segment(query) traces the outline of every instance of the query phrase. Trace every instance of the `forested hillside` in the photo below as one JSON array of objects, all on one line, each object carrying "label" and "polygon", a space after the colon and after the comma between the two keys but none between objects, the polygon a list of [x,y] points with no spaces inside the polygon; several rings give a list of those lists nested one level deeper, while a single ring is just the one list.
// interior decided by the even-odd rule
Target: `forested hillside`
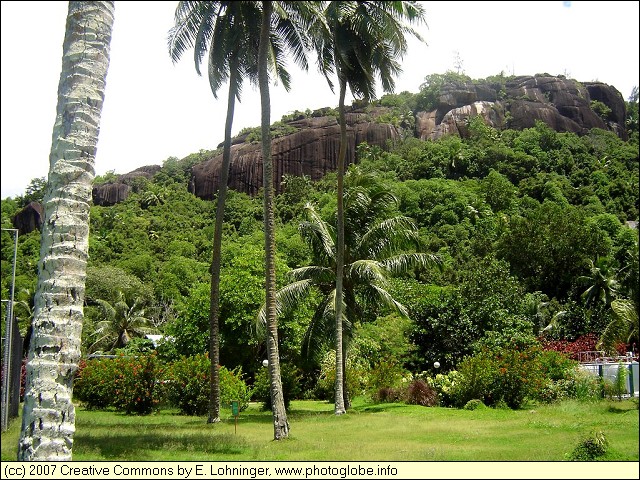
[{"label": "forested hillside", "polygon": [[[389,295],[406,309],[407,316],[370,299],[369,288],[377,276],[362,274],[349,290],[354,308],[348,311],[348,358],[353,372],[382,370],[402,373],[428,371],[439,361],[441,373],[455,369],[463,359],[487,346],[532,345],[541,342],[591,339],[584,349],[592,349],[615,318],[611,305],[615,299],[631,301],[638,312],[638,221],[639,200],[637,99],[627,103],[627,141],[609,131],[595,128],[584,134],[555,131],[542,122],[521,130],[493,128],[475,116],[468,121],[466,136],[446,135],[435,140],[421,140],[409,135],[382,148],[363,143],[357,147],[356,164],[351,166],[346,180],[347,212],[346,234],[355,269],[372,252],[356,251],[358,243],[377,223],[391,225],[390,238],[403,227],[417,241],[395,245],[395,254],[427,253],[438,260],[380,280]],[[83,354],[142,351],[153,347],[142,336],[150,333],[169,337],[157,349],[166,360],[204,353],[208,348],[210,276],[215,203],[189,194],[192,167],[209,155],[202,151],[182,159],[168,158],[155,174],[134,179],[127,199],[111,206],[91,206],[90,258],[87,278]],[[250,381],[260,369],[266,349],[256,318],[264,300],[262,198],[231,190],[227,200],[222,248],[221,305],[221,364],[230,369],[240,366]],[[322,256],[321,245],[303,234],[312,222],[333,229],[336,207],[334,173],[314,182],[306,176],[285,175],[277,199],[277,283],[280,288],[294,281],[288,272],[324,262],[329,269],[334,260]],[[299,380],[299,395],[330,396],[331,329],[323,329],[318,312],[325,294],[320,283],[279,319],[283,374]],[[39,253],[39,230],[19,236],[15,289],[21,334],[28,335]],[[24,196],[2,200],[2,228],[13,228],[13,216],[30,202],[42,199],[43,179],[35,179]],[[13,243],[10,233],[2,231],[2,299],[10,298]],[[625,352],[637,339],[637,328],[613,339]],[[407,95],[385,96],[386,103],[398,105],[396,125]],[[95,181],[100,184],[114,177],[112,173]]]}]

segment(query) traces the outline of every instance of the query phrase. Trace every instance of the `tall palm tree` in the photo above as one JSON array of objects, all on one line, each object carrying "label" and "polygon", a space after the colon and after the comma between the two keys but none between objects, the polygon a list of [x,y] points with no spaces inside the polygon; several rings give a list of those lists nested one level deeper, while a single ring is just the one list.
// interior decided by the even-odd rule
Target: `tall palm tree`
[{"label": "tall palm tree", "polygon": [[[193,48],[196,71],[200,75],[200,65],[208,49],[208,73],[210,85],[215,98],[220,87],[228,81],[229,87],[222,162],[217,200],[211,271],[210,342],[211,371],[211,390],[208,423],[219,422],[220,390],[218,367],[219,361],[219,294],[222,229],[227,192],[230,161],[231,138],[235,101],[240,99],[242,84],[246,77],[254,84],[258,81],[258,58],[262,13],[260,2],[250,1],[198,1],[194,2],[179,2],[176,12],[174,27],[169,32],[169,52],[175,63],[187,49]],[[290,90],[290,78],[283,61],[285,50],[295,44],[296,35],[289,30],[293,24],[288,16],[279,16],[270,28],[267,43],[267,54],[270,61],[267,66],[282,83],[286,90]],[[306,67],[306,58],[294,49],[296,60]],[[278,33],[285,34],[284,39],[272,33],[272,28]]]},{"label": "tall palm tree", "polygon": [[[218,366],[220,362],[219,347],[219,294],[222,231],[230,165],[231,135],[236,98],[239,102],[243,82],[246,77],[253,83],[257,82],[257,58],[261,13],[256,2],[238,1],[209,1],[187,2],[181,1],[176,9],[175,24],[169,31],[168,43],[170,56],[176,63],[187,49],[193,48],[196,72],[200,75],[200,65],[208,49],[208,77],[213,96],[217,98],[218,91],[225,82],[229,82],[222,162],[220,172],[215,221],[211,270],[210,335],[209,347],[211,362],[210,400],[209,404],[208,423],[216,423],[220,421],[220,384]],[[283,81],[285,87],[289,87],[288,81]]]},{"label": "tall palm tree", "polygon": [[420,38],[416,31],[404,22],[423,22],[424,14],[422,6],[414,1],[331,1],[326,4],[321,21],[316,22],[313,29],[314,47],[318,56],[318,65],[333,90],[333,83],[330,77],[335,73],[338,79],[339,95],[340,146],[337,164],[337,198],[338,204],[337,223],[336,320],[336,386],[335,415],[345,414],[345,403],[342,388],[342,311],[344,260],[344,177],[347,137],[344,101],[348,84],[354,96],[368,100],[375,97],[376,76],[380,78],[384,91],[394,91],[394,76],[402,71],[397,60],[403,56],[407,48],[405,34],[409,33]]},{"label": "tall palm tree", "polygon": [[[343,370],[345,365],[346,347],[351,336],[355,322],[363,317],[366,312],[382,307],[388,308],[407,318],[406,309],[387,290],[388,280],[391,276],[409,273],[415,269],[441,265],[441,259],[436,255],[425,253],[405,253],[421,246],[416,225],[408,218],[394,213],[398,200],[387,187],[372,176],[363,174],[354,166],[346,176],[345,202],[345,265],[343,310],[344,314]],[[303,356],[315,357],[330,338],[335,342],[335,318],[337,314],[336,287],[337,263],[337,214],[332,223],[324,220],[310,203],[305,208],[306,220],[301,223],[299,229],[302,237],[309,246],[313,256],[313,265],[294,269],[289,274],[294,281],[277,292],[277,308],[280,313],[286,313],[296,308],[301,300],[315,291],[320,294],[320,300],[304,336]],[[264,307],[259,314],[264,317]]]},{"label": "tall palm tree", "polygon": [[29,348],[22,426],[18,448],[18,461],[71,461],[73,437],[75,429],[75,412],[72,400],[72,382],[79,360],[89,234],[89,209],[100,120],[110,55],[110,45],[114,16],[113,1],[77,2],[69,2],[58,92],[57,112],[53,130],[48,181],[43,202],[44,218],[42,229],[38,280],[36,289],[32,339]]},{"label": "tall palm tree", "polygon": [[[267,339],[266,338],[271,399],[274,428],[274,440],[288,437],[289,429],[284,400],[279,361],[276,301],[274,194],[274,181],[271,151],[270,114],[269,64],[275,72],[281,71],[284,63],[284,54],[289,53],[302,68],[308,69],[305,51],[308,46],[308,26],[317,12],[317,2],[277,1],[262,1],[262,20],[259,44],[258,63],[258,81],[261,100],[261,135],[263,170],[264,206],[266,327]],[[274,43],[281,48],[273,49]]]}]

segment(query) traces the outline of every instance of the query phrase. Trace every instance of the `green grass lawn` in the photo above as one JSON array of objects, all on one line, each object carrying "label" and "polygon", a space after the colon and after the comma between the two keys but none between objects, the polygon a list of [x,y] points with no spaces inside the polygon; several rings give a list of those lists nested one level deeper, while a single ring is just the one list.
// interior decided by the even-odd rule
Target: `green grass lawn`
[{"label": "green grass lawn", "polygon": [[[146,416],[128,416],[120,413],[77,410],[73,457],[77,461],[195,461],[320,461],[565,461],[579,441],[592,430],[603,430],[610,445],[603,461],[639,461],[639,413],[636,400],[613,401],[605,400],[595,403],[564,402],[559,404],[534,406],[517,411],[486,408],[471,411],[437,407],[430,408],[400,404],[374,404],[358,398],[346,415],[335,417],[332,404],[318,401],[293,401],[289,412],[290,438],[279,442],[274,442],[271,412],[262,411],[256,403],[240,414],[236,425],[230,409],[224,411],[221,424],[206,424],[206,417],[183,416],[168,410]],[[2,437],[2,461],[15,461],[21,420],[15,419]]]}]

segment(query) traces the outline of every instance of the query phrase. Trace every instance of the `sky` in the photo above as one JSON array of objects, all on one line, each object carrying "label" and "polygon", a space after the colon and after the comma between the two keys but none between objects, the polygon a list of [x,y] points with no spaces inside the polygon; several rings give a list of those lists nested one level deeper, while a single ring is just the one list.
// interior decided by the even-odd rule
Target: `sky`
[{"label": "sky", "polygon": [[[427,75],[455,70],[461,61],[463,72],[473,78],[483,78],[503,72],[508,75],[561,74],[582,82],[599,81],[615,86],[626,100],[639,81],[639,1],[532,1],[490,2],[437,1],[424,3],[427,23],[419,28],[424,44],[410,37],[408,50],[401,62],[403,71],[397,78],[395,92],[418,92]],[[170,59],[167,47],[167,33],[173,24],[176,1],[116,1],[110,61],[95,164],[96,174],[103,175],[110,171],[123,174],[145,165],[161,165],[169,157],[183,158],[202,149],[215,149],[223,140],[227,90],[225,85],[219,92],[217,101],[212,95],[203,65],[204,77],[196,74],[192,53],[187,51],[176,65]],[[1,1],[1,199],[22,195],[33,178],[47,177],[68,3],[59,1]],[[287,93],[281,85],[271,86],[272,123],[291,111],[337,106],[338,100],[312,62],[308,73],[289,63],[293,88]],[[247,83],[235,112],[233,134],[260,124],[260,102],[258,90]]]}]

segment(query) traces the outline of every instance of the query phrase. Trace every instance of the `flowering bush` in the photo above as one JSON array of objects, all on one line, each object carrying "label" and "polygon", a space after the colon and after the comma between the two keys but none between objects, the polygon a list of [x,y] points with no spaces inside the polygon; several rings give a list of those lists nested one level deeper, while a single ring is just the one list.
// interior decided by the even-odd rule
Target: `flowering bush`
[{"label": "flowering bush", "polygon": [[[207,354],[201,354],[182,358],[168,365],[163,380],[163,385],[167,401],[180,409],[181,413],[188,415],[204,415],[208,412],[210,393],[210,369],[211,363]],[[220,393],[220,406],[230,406],[232,401],[238,401],[240,412],[247,408],[251,394],[250,390],[242,378],[242,373],[239,367],[231,371],[219,365]]]},{"label": "flowering bush", "polygon": [[121,356],[114,358],[91,359],[80,365],[74,383],[74,397],[83,402],[87,409],[102,409],[113,407],[128,414],[134,413],[141,414],[151,413],[159,403],[161,393],[157,387],[157,378],[162,373],[155,354],[132,357]]},{"label": "flowering bush", "polygon": [[429,377],[428,379],[429,385],[433,387],[439,394],[440,402],[443,406],[450,406],[454,405],[454,400],[453,395],[458,384],[461,380],[461,374],[456,370],[452,370],[445,374],[439,373],[434,378]]},{"label": "flowering bush", "polygon": [[437,396],[438,404],[444,406],[452,406],[454,403],[451,395],[455,385],[460,379],[460,373],[454,369],[445,374],[440,373],[431,378],[428,371],[424,371],[415,375],[412,379],[424,381],[430,388],[434,390]]},{"label": "flowering bush", "polygon": [[162,373],[155,354],[149,354],[132,357],[119,357],[114,360],[117,371],[114,381],[115,393],[113,404],[117,410],[128,413],[149,414],[159,405],[161,392],[157,387],[157,379]]},{"label": "flowering bush", "polygon": [[598,339],[597,335],[593,333],[589,333],[578,337],[575,341],[559,340],[549,340],[541,339],[542,346],[546,350],[560,352],[565,354],[570,358],[574,360],[579,360],[578,356],[579,352],[594,351],[596,350],[596,346]]},{"label": "flowering bush", "polygon": [[105,409],[112,405],[113,400],[115,396],[115,387],[114,382],[116,375],[116,365],[113,359],[103,358],[105,359],[93,359],[88,361],[82,360],[79,365],[74,382],[73,393],[74,398],[83,402],[85,407],[90,410],[97,409]]},{"label": "flowering bush", "polygon": [[539,347],[533,346],[522,350],[506,348],[501,348],[493,350],[486,349],[470,357],[465,358],[459,366],[459,372],[463,378],[456,385],[452,393],[453,403],[460,408],[470,400],[475,399],[481,399],[485,405],[495,406],[499,403],[505,403],[509,408],[516,409],[521,407],[527,397],[534,398],[537,392],[541,391],[547,379],[546,374],[542,367],[540,351]]}]

